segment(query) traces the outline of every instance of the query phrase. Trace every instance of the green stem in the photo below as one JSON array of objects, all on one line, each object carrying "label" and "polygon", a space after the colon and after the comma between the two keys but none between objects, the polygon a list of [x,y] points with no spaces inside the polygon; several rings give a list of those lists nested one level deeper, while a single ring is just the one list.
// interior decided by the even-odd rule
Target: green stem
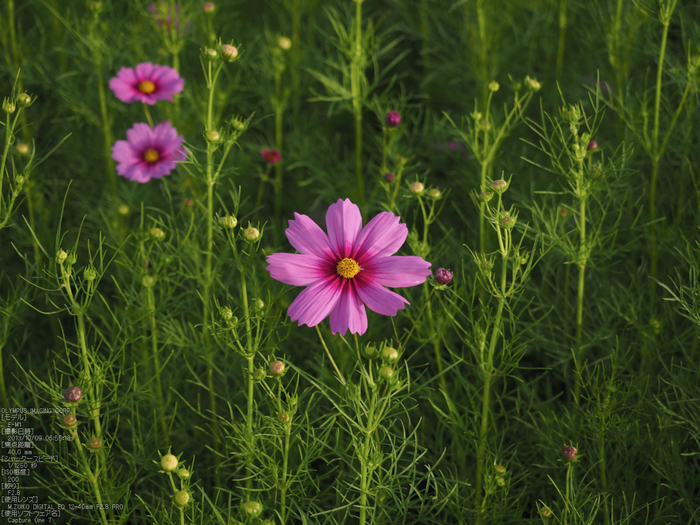
[{"label": "green stem", "polygon": [[[285,438],[283,450],[283,460],[282,479],[280,489],[280,510],[282,525],[286,524],[287,517],[286,498],[287,489],[288,465],[290,443],[291,425],[291,421],[285,424]],[[281,379],[278,383],[278,413],[282,413],[281,399],[283,390]]]},{"label": "green stem", "polygon": [[246,490],[247,498],[250,499],[251,495],[253,471],[252,467],[254,456],[254,439],[253,428],[254,406],[254,356],[247,356],[248,370],[247,414],[246,415],[246,440],[249,453],[246,459]]},{"label": "green stem", "polygon": [[156,320],[156,309],[154,292],[152,287],[147,287],[147,293],[148,307],[150,315],[150,321],[152,348],[152,352],[156,377],[158,409],[162,430],[166,446],[169,444],[168,433],[164,410],[164,399],[161,379],[159,358],[158,341],[158,336]]},{"label": "green stem", "polygon": [[98,97],[100,106],[102,130],[107,174],[109,179],[113,198],[117,201],[118,195],[117,190],[116,173],[111,150],[114,141],[111,128],[111,121],[108,112],[106,96],[104,87],[102,58],[99,56],[96,50],[93,58],[95,67],[97,71]]},{"label": "green stem", "polygon": [[109,522],[103,506],[101,493],[98,482],[98,478],[93,473],[83,449],[83,446],[77,434],[77,430],[72,433],[72,441],[73,441],[77,449],[83,464],[84,472],[93,489],[98,506],[102,522],[104,525],[108,525]]},{"label": "green stem", "polygon": [[560,0],[559,5],[559,30],[558,47],[556,69],[557,78],[559,76],[563,67],[565,50],[567,21],[567,0]]},{"label": "green stem", "polygon": [[[601,436],[599,446],[600,467],[602,488],[604,493],[607,493],[606,471],[605,462],[604,437],[605,436]],[[608,508],[608,502],[606,497],[604,500],[604,519],[605,525],[609,525]]]},{"label": "green stem", "polygon": [[[483,511],[482,504],[482,492],[484,463],[490,411],[490,390],[493,373],[493,361],[501,325],[502,315],[506,299],[507,258],[509,247],[507,240],[505,245],[501,244],[502,263],[501,286],[501,294],[498,298],[498,306],[490,340],[486,363],[482,363],[482,369],[484,373],[484,389],[483,393],[481,421],[477,454],[476,492],[477,504],[477,524],[480,520]],[[499,230],[498,228],[500,242],[500,227]]]},{"label": "green stem", "polygon": [[342,374],[338,368],[324,340],[317,324],[316,329],[322,344],[327,355],[343,386],[345,386],[346,383]]},{"label": "green stem", "polygon": [[[652,149],[653,153],[652,163],[652,176],[650,186],[650,230],[651,266],[651,277],[655,279],[657,268],[657,256],[656,237],[655,232],[656,226],[654,222],[656,218],[656,205],[655,201],[656,185],[658,174],[658,166],[660,158],[659,139],[660,107],[662,91],[662,79],[667,39],[669,28],[669,22],[663,23],[663,27],[662,39],[659,56],[659,62],[657,70],[657,75],[655,99],[654,114],[654,124]],[[650,283],[652,295],[656,294],[653,279]]]},{"label": "green stem", "polygon": [[582,381],[582,375],[583,357],[581,348],[582,342],[583,306],[584,300],[585,272],[588,255],[586,243],[586,198],[581,198],[580,203],[579,232],[579,264],[576,319],[576,335],[575,358],[576,380],[574,398],[575,404],[578,405],[580,396]]},{"label": "green stem", "polygon": [[355,118],[355,153],[356,189],[358,196],[358,203],[361,210],[365,212],[365,194],[364,179],[362,169],[362,152],[363,148],[362,141],[362,98],[361,75],[362,45],[362,0],[355,0],[355,51],[351,66],[351,89],[353,101],[353,110]]},{"label": "green stem", "polygon": [[376,386],[372,391],[367,422],[367,424],[364,430],[365,434],[364,444],[362,456],[360,488],[361,492],[360,501],[360,525],[365,525],[366,520],[367,494],[369,490],[370,480],[368,477],[368,465],[370,457],[370,442],[371,442],[374,420],[374,415],[376,400]]},{"label": "green stem", "polygon": [[[282,200],[283,178],[283,163],[285,160],[284,154],[282,160],[276,163],[275,168],[275,184],[274,188],[275,194],[275,204],[274,213],[275,221],[274,225],[275,243],[277,244],[281,241],[282,231],[282,220],[281,216]],[[283,112],[281,74],[275,74],[276,93],[275,116],[275,140],[276,148],[282,155],[283,143]]]},{"label": "green stem", "polygon": [[484,0],[477,0],[476,5],[479,40],[479,68],[482,93],[482,111],[485,107],[488,96],[488,89],[487,85],[489,81],[488,58],[487,26],[486,16],[484,8]]},{"label": "green stem", "polygon": [[[441,353],[440,338],[440,334],[438,330],[436,330],[434,316],[432,310],[432,305],[428,305],[427,308],[430,334],[433,334],[433,342],[434,350],[438,372],[440,376],[440,386],[445,395],[448,394],[445,376],[443,374],[443,370],[444,370]],[[427,295],[427,283],[424,283],[424,290]]]}]

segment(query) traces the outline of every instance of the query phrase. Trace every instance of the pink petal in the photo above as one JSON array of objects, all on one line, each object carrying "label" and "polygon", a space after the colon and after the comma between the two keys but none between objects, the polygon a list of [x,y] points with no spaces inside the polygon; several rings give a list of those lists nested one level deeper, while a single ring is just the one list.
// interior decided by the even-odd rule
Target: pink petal
[{"label": "pink petal", "polygon": [[153,72],[154,66],[151,62],[144,62],[146,63],[141,63],[136,66],[135,71],[136,76],[139,82],[146,80],[152,80],[151,76]]},{"label": "pink petal", "polygon": [[300,326],[304,324],[310,327],[315,326],[325,319],[332,311],[341,296],[341,287],[339,282],[342,278],[336,277],[318,281],[310,285],[302,291],[292,303],[288,309],[288,313],[292,321],[298,321]]},{"label": "pink petal", "polygon": [[398,311],[405,308],[404,304],[410,304],[406,299],[392,291],[386,289],[370,280],[363,279],[357,281],[356,289],[361,300],[373,311],[379,314],[389,316],[395,316]]},{"label": "pink petal", "polygon": [[354,282],[348,279],[341,279],[342,292],[338,301],[330,315],[330,327],[333,334],[339,333],[344,336],[349,328],[351,333],[361,335],[365,333],[368,325],[366,311],[362,302],[355,289]]},{"label": "pink petal", "polygon": [[391,256],[375,258],[362,264],[363,274],[363,280],[371,280],[380,285],[392,287],[408,287],[422,284],[430,274],[430,263],[417,256]]},{"label": "pink petal", "polygon": [[289,285],[298,286],[307,286],[319,280],[325,279],[335,273],[326,260],[319,258],[313,255],[277,253],[267,256],[268,267],[267,268],[272,278]]},{"label": "pink petal", "polygon": [[362,229],[362,217],[358,206],[354,204],[348,199],[344,200],[340,199],[329,207],[326,216],[326,223],[330,244],[333,248],[336,254],[341,258],[350,257],[352,253],[355,242]]},{"label": "pink petal", "polygon": [[336,256],[333,253],[328,237],[318,225],[306,215],[295,213],[295,219],[289,221],[289,226],[285,233],[292,246],[298,251],[303,254],[315,255],[326,260],[336,260]]},{"label": "pink petal", "polygon": [[131,164],[141,161],[134,152],[132,147],[128,142],[123,140],[118,140],[112,147],[112,157],[116,162],[121,163]]},{"label": "pink petal", "polygon": [[143,151],[146,149],[154,147],[155,143],[153,132],[147,123],[136,123],[126,132],[127,140],[136,151]]},{"label": "pink petal", "polygon": [[397,252],[404,243],[408,234],[408,230],[406,225],[399,222],[401,218],[389,212],[382,212],[373,218],[364,228],[357,239],[353,253],[353,257],[361,264],[376,257],[383,257],[392,255]]}]

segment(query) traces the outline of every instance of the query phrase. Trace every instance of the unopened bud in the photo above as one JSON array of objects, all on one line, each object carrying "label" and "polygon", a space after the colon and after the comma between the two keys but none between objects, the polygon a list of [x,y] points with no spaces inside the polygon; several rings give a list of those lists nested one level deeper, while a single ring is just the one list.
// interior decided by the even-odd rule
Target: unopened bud
[{"label": "unopened bud", "polygon": [[380,368],[379,372],[380,376],[383,380],[390,381],[394,378],[395,374],[395,373],[394,369],[390,366],[386,365]]},{"label": "unopened bud", "polygon": [[189,503],[190,499],[190,495],[187,491],[181,490],[176,493],[174,497],[175,503],[181,507],[184,507]]},{"label": "unopened bud", "polygon": [[552,515],[552,513],[550,509],[546,506],[542,506],[540,509],[540,513],[543,518],[545,519],[549,519]]},{"label": "unopened bud", "polygon": [[21,107],[28,107],[32,102],[32,98],[27,93],[23,93],[17,96],[17,104]]},{"label": "unopened bud", "polygon": [[175,455],[171,454],[165,454],[161,459],[160,463],[163,470],[168,471],[173,471],[177,468],[179,463],[178,459]]},{"label": "unopened bud", "polygon": [[493,81],[488,84],[488,87],[491,92],[495,92],[499,90],[500,86],[499,85],[496,81]]},{"label": "unopened bud", "polygon": [[278,44],[281,49],[285,50],[285,51],[290,49],[292,45],[292,41],[287,37],[282,37],[278,39]]},{"label": "unopened bud", "polygon": [[142,282],[143,287],[148,288],[152,287],[154,285],[155,281],[154,277],[150,275],[147,275],[143,277]]},{"label": "unopened bud", "polygon": [[572,446],[565,445],[562,449],[562,455],[565,460],[569,461],[573,461],[576,457],[578,452],[576,448]]},{"label": "unopened bud", "polygon": [[67,401],[72,402],[77,402],[81,399],[82,395],[82,391],[79,387],[75,386],[69,386],[64,392],[64,397]]},{"label": "unopened bud", "polygon": [[417,181],[412,183],[411,183],[409,187],[410,192],[414,194],[415,195],[419,195],[423,193],[424,191],[424,186],[422,182]]},{"label": "unopened bud", "polygon": [[247,501],[242,504],[242,508],[244,512],[247,516],[255,518],[259,517],[262,512],[263,508],[262,504],[256,501]]},{"label": "unopened bud", "polygon": [[393,110],[386,114],[385,118],[385,122],[387,126],[391,128],[395,128],[399,126],[401,122],[401,115],[397,112]]},{"label": "unopened bud", "polygon": [[378,350],[375,346],[371,345],[367,345],[369,346],[365,346],[363,350],[363,354],[367,359],[371,360],[375,359],[380,356],[379,355],[379,351]]},{"label": "unopened bud", "polygon": [[225,215],[227,216],[220,217],[218,221],[219,224],[222,228],[231,229],[235,228],[237,224],[237,218],[231,215]]},{"label": "unopened bud", "polygon": [[438,268],[434,273],[434,278],[436,283],[443,286],[448,284],[453,280],[453,275],[451,271],[447,269],[443,268]]},{"label": "unopened bud", "polygon": [[289,414],[285,412],[283,412],[278,415],[278,421],[281,423],[285,424],[289,422],[290,420],[291,419]]},{"label": "unopened bud", "polygon": [[96,437],[94,437],[89,440],[89,447],[94,450],[96,450],[100,449],[103,443],[101,439]]},{"label": "unopened bud", "polygon": [[493,466],[498,476],[502,476],[506,474],[507,470],[506,469],[503,465],[497,464]]},{"label": "unopened bud", "polygon": [[535,92],[540,90],[541,88],[541,83],[537,80],[528,76],[527,75],[524,82],[528,90]]},{"label": "unopened bud", "polygon": [[216,130],[215,129],[211,129],[206,131],[205,136],[206,140],[209,142],[215,143],[219,141],[221,137],[220,133]]},{"label": "unopened bud", "polygon": [[500,194],[504,193],[507,190],[508,186],[508,182],[503,179],[497,179],[499,180],[495,180],[490,183],[490,188],[497,193]]},{"label": "unopened bud", "polygon": [[256,382],[260,382],[265,379],[266,375],[266,373],[264,369],[256,369],[253,373],[253,380]]},{"label": "unopened bud", "polygon": [[260,298],[256,298],[254,303],[255,305],[255,309],[259,312],[263,311],[265,304]]},{"label": "unopened bud", "polygon": [[587,150],[591,151],[595,151],[599,149],[599,145],[598,144],[595,140],[592,140],[588,143]]},{"label": "unopened bud", "polygon": [[66,260],[68,256],[66,252],[62,249],[59,249],[59,250],[56,255],[56,262],[59,264],[63,264]]},{"label": "unopened bud", "polygon": [[515,226],[516,222],[516,221],[515,217],[510,216],[507,216],[503,217],[499,220],[499,224],[503,227],[510,230],[511,229]]},{"label": "unopened bud", "polygon": [[389,172],[384,175],[384,179],[388,182],[391,183],[395,180],[395,176],[394,173],[390,172]]},{"label": "unopened bud", "polygon": [[248,227],[243,231],[243,235],[246,241],[250,242],[254,242],[258,240],[260,237],[260,233],[258,229],[253,227]]},{"label": "unopened bud", "polygon": [[202,7],[204,12],[208,14],[212,13],[216,10],[216,6],[214,2],[205,2]]},{"label": "unopened bud", "polygon": [[92,266],[90,265],[84,269],[84,278],[88,281],[94,281],[97,277],[97,273],[96,269]]},{"label": "unopened bud", "polygon": [[68,414],[64,416],[62,420],[64,425],[68,427],[72,427],[76,425],[77,421],[77,417],[73,414]]},{"label": "unopened bud", "polygon": [[226,44],[221,47],[221,52],[224,58],[229,61],[233,61],[238,55],[238,49],[232,45]]},{"label": "unopened bud", "polygon": [[478,197],[481,202],[485,202],[486,203],[490,201],[493,197],[494,193],[487,191],[479,194]]},{"label": "unopened bud", "polygon": [[207,48],[205,52],[206,56],[211,60],[213,60],[217,59],[218,55],[218,54],[217,50],[211,48]]},{"label": "unopened bud", "polygon": [[16,147],[16,151],[21,155],[28,155],[30,151],[30,146],[24,143],[18,143]]},{"label": "unopened bud", "polygon": [[189,479],[191,476],[191,474],[189,470],[182,468],[177,471],[178,476],[182,479]]},{"label": "unopened bud", "polygon": [[220,314],[222,318],[226,321],[230,321],[233,317],[233,315],[232,310],[228,307],[224,307],[220,310]]},{"label": "unopened bud", "polygon": [[392,364],[397,362],[399,358],[399,353],[395,348],[387,346],[382,351],[382,361],[386,363]]},{"label": "unopened bud", "polygon": [[149,233],[152,238],[157,241],[161,241],[165,238],[165,234],[163,230],[161,228],[155,227],[150,229]]},{"label": "unopened bud", "polygon": [[431,199],[436,200],[440,199],[441,197],[441,192],[438,188],[433,188],[429,190],[428,195]]},{"label": "unopened bud", "polygon": [[285,371],[286,367],[285,363],[280,360],[276,360],[269,364],[269,370],[271,374],[275,377],[279,377],[283,375]]},{"label": "unopened bud", "polygon": [[12,114],[16,110],[16,106],[15,102],[7,98],[5,98],[3,102],[3,111],[4,111],[8,114]]},{"label": "unopened bud", "polygon": [[126,204],[122,204],[118,206],[117,210],[120,215],[127,215],[129,212],[129,208]]}]

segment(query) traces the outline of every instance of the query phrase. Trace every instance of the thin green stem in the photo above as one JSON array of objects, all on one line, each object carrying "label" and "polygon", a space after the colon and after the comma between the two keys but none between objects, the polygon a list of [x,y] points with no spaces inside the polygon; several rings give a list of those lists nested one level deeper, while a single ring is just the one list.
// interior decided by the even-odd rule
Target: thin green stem
[{"label": "thin green stem", "polygon": [[581,198],[580,202],[579,233],[579,258],[578,265],[579,269],[578,278],[576,319],[576,335],[575,358],[576,382],[575,386],[574,399],[576,405],[578,405],[580,396],[582,381],[583,354],[581,349],[582,343],[583,307],[584,301],[585,273],[588,255],[588,251],[586,235],[586,198]]},{"label": "thin green stem", "polygon": [[[477,462],[476,485],[475,490],[476,494],[477,518],[477,523],[480,521],[483,510],[482,506],[483,498],[482,492],[484,463],[490,411],[490,394],[491,382],[493,375],[493,361],[499,334],[501,330],[501,325],[502,315],[506,299],[507,255],[506,249],[502,248],[501,294],[498,298],[498,305],[490,340],[486,363],[482,363],[482,370],[484,374],[484,388],[482,400],[482,409],[479,439],[477,450]],[[498,230],[500,239],[500,227]]]},{"label": "thin green stem", "polygon": [[165,420],[164,399],[161,379],[160,368],[158,342],[158,335],[156,319],[156,309],[154,292],[152,287],[147,287],[147,296],[150,322],[152,349],[152,354],[155,370],[157,390],[158,411],[166,447],[169,443],[167,425]]},{"label": "thin green stem", "polygon": [[[608,489],[607,488],[606,476],[605,457],[604,440],[604,436],[601,436],[599,446],[599,451],[601,479],[601,484],[603,492],[607,493]],[[605,525],[609,525],[608,508],[608,503],[607,498],[604,501],[604,519]]]},{"label": "thin green stem", "polygon": [[[283,163],[285,160],[284,154],[281,160],[275,164],[275,183],[274,187],[275,195],[275,204],[274,213],[275,221],[273,230],[275,235],[275,243],[279,243],[282,235],[282,211],[283,169]],[[275,77],[276,102],[275,107],[275,140],[276,148],[282,155],[283,145],[283,113],[281,73],[277,73]]]},{"label": "thin green stem", "polygon": [[345,386],[346,382],[342,374],[338,368],[324,340],[318,325],[316,325],[316,329],[320,339],[323,347],[330,361],[340,380],[342,385]]},{"label": "thin green stem", "polygon": [[98,475],[94,475],[83,449],[83,446],[77,433],[77,431],[73,431],[71,434],[76,448],[82,461],[85,475],[88,480],[92,485],[102,522],[104,525],[108,525],[109,522],[104,507],[102,497],[98,482],[99,468],[98,469]]},{"label": "thin green stem", "polygon": [[400,345],[401,348],[406,348],[415,328],[419,321],[422,315],[429,303],[435,291],[435,288],[433,288],[427,298],[417,318],[413,323],[406,340],[402,343]]},{"label": "thin green stem", "polygon": [[253,461],[254,459],[254,443],[255,437],[253,431],[254,405],[254,356],[250,355],[246,357],[248,365],[248,378],[247,401],[246,428],[246,441],[249,452],[246,459],[246,490],[247,498],[250,499],[252,494]]},{"label": "thin green stem", "polygon": [[367,423],[364,430],[365,436],[361,461],[361,472],[360,489],[361,493],[360,500],[360,525],[366,525],[367,496],[371,480],[368,477],[368,466],[370,458],[370,446],[372,435],[372,429],[374,422],[374,415],[376,400],[376,388],[373,388],[370,401]]},{"label": "thin green stem", "polygon": [[112,195],[115,200],[118,198],[116,177],[116,173],[111,148],[114,142],[111,127],[111,120],[108,112],[106,95],[104,87],[103,68],[102,59],[97,48],[93,55],[94,64],[97,71],[97,75],[98,95],[100,108],[103,139],[104,151],[107,172],[110,183]]},{"label": "thin green stem", "polygon": [[363,104],[362,95],[361,77],[362,47],[362,0],[356,0],[355,5],[355,47],[353,59],[351,65],[351,91],[353,102],[353,110],[355,118],[355,160],[356,182],[356,189],[358,196],[358,203],[361,210],[365,212],[365,190],[362,166],[363,137],[362,134],[362,109]]},{"label": "thin green stem", "polygon": [[558,50],[557,55],[556,72],[558,78],[563,68],[565,51],[566,39],[567,17],[567,8],[568,0],[559,0],[559,14],[558,18],[559,24]]}]

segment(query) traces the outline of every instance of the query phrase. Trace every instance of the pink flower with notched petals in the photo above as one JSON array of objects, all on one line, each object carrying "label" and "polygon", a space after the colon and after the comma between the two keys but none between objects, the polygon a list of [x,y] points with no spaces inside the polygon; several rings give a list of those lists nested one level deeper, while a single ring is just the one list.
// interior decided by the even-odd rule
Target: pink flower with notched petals
[{"label": "pink flower with notched petals", "polygon": [[141,102],[146,104],[153,105],[159,100],[173,101],[173,95],[183,91],[184,81],[175,69],[168,66],[155,65],[149,62],[139,64],[134,68],[122,67],[114,78],[110,79],[109,86],[117,98],[126,103]]},{"label": "pink flower with notched petals", "polygon": [[116,141],[112,148],[112,157],[118,164],[116,168],[118,174],[130,180],[142,183],[147,182],[153,178],[160,178],[170,173],[176,166],[176,161],[183,161],[186,157],[186,151],[182,146],[184,138],[178,135],[176,130],[166,121],[159,124],[152,129],[146,123],[137,123],[130,129],[126,133],[127,140]]},{"label": "pink flower with notched petals", "polygon": [[383,212],[374,217],[363,229],[360,209],[348,199],[341,199],[329,207],[326,216],[327,234],[307,216],[295,213],[295,220],[290,220],[286,235],[298,254],[276,253],[267,257],[268,267],[271,277],[286,284],[306,287],[289,306],[288,313],[292,320],[313,328],[330,315],[331,332],[344,335],[348,329],[353,333],[364,334],[367,329],[367,317],[365,306],[382,315],[395,316],[409,301],[384,287],[407,287],[422,284],[430,273],[430,263],[417,256],[393,256],[404,243],[408,234],[407,225],[399,223],[400,218],[389,212]]}]

